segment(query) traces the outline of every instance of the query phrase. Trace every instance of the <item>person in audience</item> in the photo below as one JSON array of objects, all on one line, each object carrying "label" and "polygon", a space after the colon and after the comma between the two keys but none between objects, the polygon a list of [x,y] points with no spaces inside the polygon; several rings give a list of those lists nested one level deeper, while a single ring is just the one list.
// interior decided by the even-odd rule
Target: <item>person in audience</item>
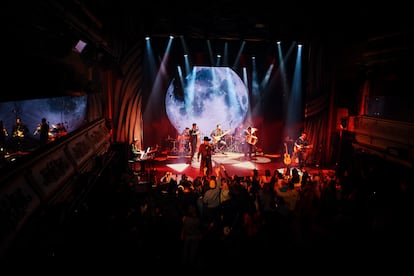
[{"label": "person in audience", "polygon": [[181,261],[183,265],[195,265],[199,254],[200,243],[202,238],[202,233],[201,231],[202,227],[201,220],[197,211],[197,208],[195,204],[190,204],[185,210],[184,214],[182,217],[181,240],[183,241],[182,248]]}]

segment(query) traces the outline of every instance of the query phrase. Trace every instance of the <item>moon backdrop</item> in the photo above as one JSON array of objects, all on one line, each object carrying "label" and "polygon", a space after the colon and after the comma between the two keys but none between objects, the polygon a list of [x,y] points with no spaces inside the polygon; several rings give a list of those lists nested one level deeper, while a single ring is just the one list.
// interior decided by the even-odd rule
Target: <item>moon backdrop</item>
[{"label": "moon backdrop", "polygon": [[[181,85],[173,85],[177,82],[173,79],[168,87],[165,100],[166,112],[169,119],[172,124],[180,134],[187,127],[191,127],[192,123],[197,123],[201,132],[202,136],[210,136],[211,131],[215,129],[217,124],[221,124],[223,130],[227,130],[231,134],[244,120],[248,112],[249,104],[248,90],[246,86],[237,74],[230,67],[216,67],[194,66],[191,72],[180,83]],[[181,86],[182,89],[177,88]]]}]

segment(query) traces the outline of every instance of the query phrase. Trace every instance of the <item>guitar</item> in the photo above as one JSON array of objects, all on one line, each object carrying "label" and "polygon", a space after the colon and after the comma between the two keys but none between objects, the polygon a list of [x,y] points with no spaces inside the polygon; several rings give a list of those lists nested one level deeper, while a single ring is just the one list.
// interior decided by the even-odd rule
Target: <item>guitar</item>
[{"label": "guitar", "polygon": [[13,137],[22,138],[24,138],[25,134],[24,136],[24,131],[22,130],[17,129],[13,134]]},{"label": "guitar", "polygon": [[284,144],[285,148],[284,159],[284,164],[287,165],[291,164],[291,158],[289,153],[288,152],[287,144],[285,142]]},{"label": "guitar", "polygon": [[299,146],[297,145],[294,146],[294,151],[295,153],[301,151],[305,151],[305,150],[313,148],[313,145],[305,145],[307,146],[301,145]]},{"label": "guitar", "polygon": [[232,130],[230,129],[226,131],[222,134],[220,135],[218,135],[213,137],[213,143],[215,144],[220,141],[221,138],[226,135]]}]

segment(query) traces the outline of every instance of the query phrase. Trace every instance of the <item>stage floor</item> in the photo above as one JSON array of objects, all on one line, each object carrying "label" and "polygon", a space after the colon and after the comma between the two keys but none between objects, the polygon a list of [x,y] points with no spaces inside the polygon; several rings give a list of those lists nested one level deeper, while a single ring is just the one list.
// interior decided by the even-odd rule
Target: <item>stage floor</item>
[{"label": "stage floor", "polygon": [[[252,159],[245,157],[243,153],[225,152],[224,154],[220,153],[214,154],[212,158],[213,162],[213,171],[215,167],[223,165],[230,176],[247,176],[251,175],[254,169],[258,170],[260,175],[263,175],[266,169],[270,170],[272,175],[275,169],[283,173],[286,166],[283,162],[283,159],[280,154],[270,154],[258,153],[252,157]],[[145,165],[145,170],[152,173],[158,180],[165,175],[167,171],[172,173],[179,181],[183,175],[186,175],[189,180],[193,180],[200,175],[200,163],[196,161],[196,158],[190,163],[190,155],[178,154],[162,154],[157,156]],[[309,173],[314,174],[318,172],[321,168],[309,166],[305,168]],[[291,163],[291,168],[296,167],[295,163]],[[140,171],[140,166],[134,169],[138,172]],[[141,178],[142,181],[147,181],[147,178]]]}]

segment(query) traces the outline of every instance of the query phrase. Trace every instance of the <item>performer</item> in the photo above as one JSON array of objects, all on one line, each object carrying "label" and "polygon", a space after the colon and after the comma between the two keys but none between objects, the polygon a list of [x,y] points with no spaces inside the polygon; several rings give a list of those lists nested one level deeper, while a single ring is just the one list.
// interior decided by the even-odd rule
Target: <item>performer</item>
[{"label": "performer", "polygon": [[245,157],[249,157],[249,159],[252,159],[252,155],[254,151],[255,153],[255,146],[258,140],[258,138],[255,134],[255,133],[257,130],[257,129],[250,126],[244,132],[246,143],[245,142],[245,147],[244,154],[245,152]]},{"label": "performer", "polygon": [[222,124],[217,124],[216,128],[212,131],[210,135],[213,140],[213,143],[215,152],[221,151],[220,152],[224,153],[224,150],[227,144],[224,138],[224,136],[231,130],[223,131],[221,125]]},{"label": "performer", "polygon": [[[199,146],[197,157],[197,161],[200,162],[200,173],[201,176],[209,176],[212,172],[212,146],[210,143],[211,139],[209,137],[205,136],[203,139],[203,143]],[[200,157],[201,157],[201,161],[200,161]]]},{"label": "performer", "polygon": [[16,151],[22,151],[23,149],[23,145],[25,141],[26,137],[28,137],[29,130],[27,126],[23,124],[21,119],[22,118],[18,117],[16,118],[16,122],[12,129],[12,131],[13,143]]},{"label": "performer", "polygon": [[313,146],[309,144],[307,132],[303,131],[302,131],[300,136],[295,140],[294,145],[294,151],[295,157],[298,161],[298,165],[299,169],[301,169],[306,166],[308,154],[308,150]]},{"label": "performer", "polygon": [[140,166],[140,174],[143,175],[148,175],[148,173],[146,169],[148,163],[151,167],[151,163],[159,149],[159,144],[158,146],[157,144],[155,148],[152,147],[147,147],[146,151],[141,148],[141,144],[138,138],[134,138],[133,143],[132,141],[131,148],[132,160],[135,162],[139,162]]},{"label": "performer", "polygon": [[245,128],[243,124],[240,124],[236,129],[233,135],[234,136],[234,140],[236,152],[244,153],[245,141]]},{"label": "performer", "polygon": [[193,122],[192,127],[189,131],[189,133],[190,141],[189,139],[191,153],[190,158],[190,164],[192,162],[198,147],[199,147],[199,140],[200,132],[198,127],[196,123],[194,123]]},{"label": "performer", "polygon": [[190,129],[189,127],[186,127],[178,137],[179,147],[179,152],[183,154],[184,153],[188,151],[189,149],[190,131],[189,133]]},{"label": "performer", "polygon": [[141,149],[140,142],[138,138],[134,138],[134,139],[131,145],[131,150],[132,158],[134,161],[138,161],[140,158],[143,152]]},{"label": "performer", "polygon": [[13,132],[12,130],[13,137],[15,137],[24,138],[28,133],[29,132],[27,126],[23,124],[21,118],[17,116],[15,124],[13,127]]},{"label": "performer", "polygon": [[6,127],[4,125],[3,120],[0,120],[0,151],[5,151],[6,143],[6,137],[8,137],[8,133]]},{"label": "performer", "polygon": [[49,133],[50,129],[49,125],[46,120],[46,118],[42,118],[41,121],[41,122],[36,129],[33,134],[34,135],[40,134],[39,143],[40,141],[40,146],[42,146],[48,143],[49,139]]}]

